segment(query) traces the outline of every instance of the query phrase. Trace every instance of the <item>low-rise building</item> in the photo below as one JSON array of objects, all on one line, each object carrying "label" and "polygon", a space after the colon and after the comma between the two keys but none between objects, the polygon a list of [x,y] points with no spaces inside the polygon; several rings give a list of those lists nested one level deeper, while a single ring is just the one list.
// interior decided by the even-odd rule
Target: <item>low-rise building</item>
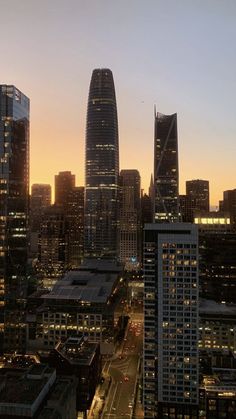
[{"label": "low-rise building", "polygon": [[219,419],[223,418],[228,419],[235,419],[236,415],[236,380],[235,357],[229,353],[218,353],[217,357],[213,355],[207,358],[203,355],[201,358],[201,381],[199,391],[199,418],[204,419]]},{"label": "low-rise building", "polygon": [[56,368],[58,374],[65,375],[75,375],[77,379],[77,410],[83,412],[89,409],[95,393],[96,388],[101,378],[101,361],[99,344],[97,343],[90,342],[82,337],[70,337],[64,342],[58,342],[54,350],[50,351],[49,362],[50,365]]},{"label": "low-rise building", "polygon": [[224,302],[218,303],[212,300],[201,299],[200,303],[199,312],[200,317],[199,332],[199,348],[202,349],[229,350],[236,354],[236,304],[227,304]]},{"label": "low-rise building", "polygon": [[44,410],[51,409],[51,416],[48,417],[58,419],[75,419],[77,415],[76,408],[76,381],[75,377],[57,378],[55,369],[50,368],[46,365],[40,364],[36,364],[26,371],[13,371],[5,370],[1,371],[0,382],[0,419],[27,418],[44,419],[47,417]]},{"label": "low-rise building", "polygon": [[58,341],[73,336],[82,335],[86,337],[91,341],[100,343],[101,354],[112,353],[114,349],[114,313],[117,302],[117,293],[119,286],[121,269],[108,262],[92,264],[92,261],[80,269],[67,272],[63,278],[57,281],[52,291],[39,296],[38,301],[38,306],[35,310],[35,335],[33,332],[33,325],[31,321],[31,332],[32,339],[28,339],[28,349],[53,349]]}]

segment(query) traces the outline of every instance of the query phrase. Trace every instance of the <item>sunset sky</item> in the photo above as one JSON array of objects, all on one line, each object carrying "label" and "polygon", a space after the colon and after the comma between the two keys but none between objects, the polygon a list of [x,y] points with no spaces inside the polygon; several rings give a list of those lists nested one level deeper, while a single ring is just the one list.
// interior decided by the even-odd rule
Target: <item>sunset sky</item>
[{"label": "sunset sky", "polygon": [[168,114],[178,112],[180,192],[185,193],[185,181],[191,179],[209,179],[211,204],[217,206],[223,190],[236,188],[236,0],[59,0],[0,0],[0,18],[1,84],[13,84],[31,99],[31,156],[30,163],[31,183],[49,183],[54,185],[54,175],[60,171],[71,170],[76,176],[76,185],[84,185],[84,157],[87,98],[91,74],[94,68],[107,67],[113,71],[117,98],[120,145],[120,169],[139,169],[143,188],[147,191],[153,166],[153,143],[154,103],[160,112]]}]

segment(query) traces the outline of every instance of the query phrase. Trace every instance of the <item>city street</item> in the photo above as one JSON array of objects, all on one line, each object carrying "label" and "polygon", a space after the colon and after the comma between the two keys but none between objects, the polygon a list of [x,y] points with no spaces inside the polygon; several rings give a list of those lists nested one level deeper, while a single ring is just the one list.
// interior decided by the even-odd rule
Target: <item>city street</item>
[{"label": "city street", "polygon": [[123,417],[127,419],[133,417],[134,402],[137,389],[137,380],[139,373],[139,369],[140,357],[142,352],[143,330],[143,322],[142,307],[140,306],[129,312],[130,320],[124,340],[113,358],[105,363],[103,373],[112,377],[112,383],[107,397],[105,403],[102,416],[103,419],[111,419]]}]

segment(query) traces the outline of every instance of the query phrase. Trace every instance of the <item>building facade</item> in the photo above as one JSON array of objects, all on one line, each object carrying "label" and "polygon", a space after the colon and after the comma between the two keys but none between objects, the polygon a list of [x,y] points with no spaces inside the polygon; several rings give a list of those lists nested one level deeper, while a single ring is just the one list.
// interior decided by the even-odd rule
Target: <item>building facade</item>
[{"label": "building facade", "polygon": [[31,188],[30,207],[30,231],[33,232],[39,232],[42,215],[43,210],[51,205],[51,185],[47,184],[33,184]]},{"label": "building facade", "polygon": [[[186,181],[186,195],[191,203],[192,212],[198,211],[203,212],[209,212],[209,206],[210,208],[209,199],[209,181],[207,180],[203,180],[198,179],[194,180]],[[193,221],[192,219],[191,222]]]},{"label": "building facade", "polygon": [[51,185],[47,184],[33,184],[31,188],[30,205],[30,224],[29,222],[30,230],[30,252],[29,257],[34,258],[38,258],[38,238],[40,230],[40,227],[43,215],[43,211],[51,205]]},{"label": "building facade", "polygon": [[84,264],[79,270],[68,271],[63,278],[58,280],[54,286],[51,292],[39,293],[35,296],[29,297],[29,313],[34,313],[34,319],[29,321],[29,329],[30,327],[28,346],[28,350],[49,349],[53,349],[59,340],[77,335],[83,335],[92,342],[96,342],[100,344],[100,349],[102,354],[110,354],[114,352],[115,336],[115,310],[117,302],[117,296],[122,268],[105,262],[105,263],[98,264],[105,261],[100,259],[97,265],[92,259],[91,263]]},{"label": "building facade", "polygon": [[53,205],[45,209],[43,219],[41,223],[39,242],[39,259],[38,270],[43,275],[49,278],[57,278],[61,276],[66,267],[67,259],[67,237],[68,231],[64,213],[64,210],[61,206]]},{"label": "building facade", "polygon": [[230,219],[235,231],[236,225],[236,189],[232,190],[230,190],[224,191],[223,196],[223,201],[221,201],[221,203],[220,208],[224,211],[228,212],[230,215]]},{"label": "building facade", "polygon": [[75,186],[75,175],[71,174],[71,172],[69,171],[62,171],[64,172],[59,172],[59,174],[55,176],[55,204],[65,206],[68,198],[68,195]]},{"label": "building facade", "polygon": [[1,309],[5,303],[4,336],[4,347],[8,350],[20,348],[24,347],[25,338],[24,313],[22,305],[25,300],[27,293],[26,273],[28,252],[29,176],[29,99],[13,85],[0,85],[0,198],[0,281]]},{"label": "building facade", "polygon": [[[208,225],[198,224],[199,232],[199,252],[200,256],[199,271],[200,295],[204,298],[212,299],[219,302],[223,301],[236,304],[236,264],[235,260],[236,248],[236,236],[235,232],[227,231],[226,227],[231,225],[227,224],[222,224],[217,232],[214,224],[209,226],[212,228],[206,228]],[[227,218],[220,219],[227,222]]]},{"label": "building facade", "polygon": [[173,223],[169,224],[146,224],[144,232],[144,349],[143,392],[144,414],[146,419],[151,418],[173,417],[184,418],[186,413],[191,418],[196,418],[198,401],[198,267],[198,236],[196,226],[182,223]]},{"label": "building facade", "polygon": [[74,187],[68,195],[67,201],[65,207],[65,217],[67,224],[67,266],[72,269],[79,267],[83,259],[84,253],[84,187]]},{"label": "building facade", "polygon": [[177,222],[179,219],[179,207],[178,203],[179,189],[178,149],[177,118],[177,114],[169,115],[164,115],[157,112],[155,115],[154,149],[154,222]]},{"label": "building facade", "polygon": [[141,255],[141,212],[140,189],[140,173],[136,170],[122,170],[120,173],[120,218],[119,216],[120,224],[120,260],[124,265],[126,270],[136,270],[140,269]]},{"label": "building facade", "polygon": [[182,222],[193,222],[193,218],[194,218],[192,201],[189,196],[185,195],[179,195],[179,204],[181,219]]},{"label": "building facade", "polygon": [[115,90],[112,72],[108,69],[95,69],[92,74],[89,92],[87,114],[86,137],[86,164],[85,173],[86,177],[85,200],[85,255],[95,257],[107,257],[116,258],[118,255],[118,194],[119,158],[118,129],[117,112]]},{"label": "building facade", "polygon": [[51,185],[49,184],[33,184],[31,187],[31,197],[40,197],[41,201],[42,207],[45,208],[51,205]]},{"label": "building facade", "polygon": [[56,368],[57,373],[64,376],[76,376],[77,380],[77,411],[84,412],[84,417],[86,417],[86,412],[90,407],[94,397],[96,389],[99,383],[101,376],[101,360],[99,344],[87,340],[82,337],[74,336],[63,341],[59,341],[56,346],[50,353],[48,361],[50,366]]}]

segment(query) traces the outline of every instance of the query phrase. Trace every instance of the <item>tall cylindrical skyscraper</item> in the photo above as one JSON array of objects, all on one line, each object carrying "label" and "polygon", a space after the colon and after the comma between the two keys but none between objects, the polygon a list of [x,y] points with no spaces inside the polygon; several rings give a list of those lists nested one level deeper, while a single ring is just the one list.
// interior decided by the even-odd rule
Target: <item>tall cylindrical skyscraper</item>
[{"label": "tall cylindrical skyscraper", "polygon": [[117,232],[118,222],[118,193],[119,159],[118,128],[117,112],[115,90],[112,72],[108,69],[95,69],[92,74],[89,93],[87,115],[86,138],[86,161],[85,176],[86,180],[85,199],[85,256],[96,257],[107,257],[116,258],[118,255],[118,236]]}]

